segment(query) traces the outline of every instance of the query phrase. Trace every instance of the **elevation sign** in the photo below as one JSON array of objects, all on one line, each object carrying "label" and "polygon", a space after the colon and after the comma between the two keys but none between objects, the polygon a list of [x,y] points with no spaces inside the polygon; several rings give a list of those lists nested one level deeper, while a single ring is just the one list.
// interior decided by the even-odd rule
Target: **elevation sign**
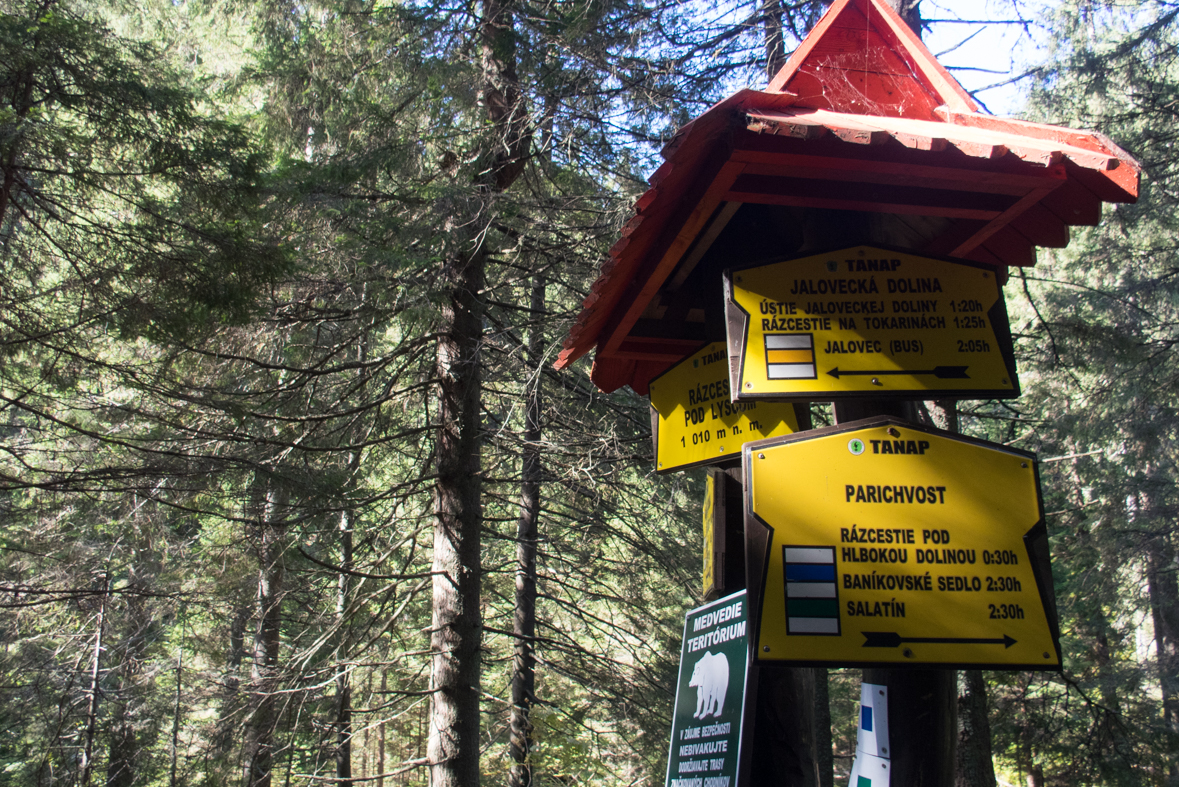
[{"label": "elevation sign", "polygon": [[733,402],[730,391],[725,343],[717,342],[707,345],[651,382],[649,389],[652,411],[652,426],[658,472],[665,472],[737,458],[744,442],[793,433],[799,429],[793,405],[788,403],[748,402]]},{"label": "elevation sign", "polygon": [[749,444],[745,450],[747,532],[768,532],[755,654],[760,661],[834,665],[914,665],[975,666],[1002,669],[1060,669],[1060,652],[1045,529],[1035,459],[1030,454],[889,418],[877,418]]},{"label": "elevation sign", "polygon": [[731,385],[735,402],[761,398],[816,400],[862,397],[932,397],[939,396],[1009,398],[1019,394],[1008,321],[995,268],[961,260],[936,259],[874,246],[860,246],[726,273],[725,281]]}]

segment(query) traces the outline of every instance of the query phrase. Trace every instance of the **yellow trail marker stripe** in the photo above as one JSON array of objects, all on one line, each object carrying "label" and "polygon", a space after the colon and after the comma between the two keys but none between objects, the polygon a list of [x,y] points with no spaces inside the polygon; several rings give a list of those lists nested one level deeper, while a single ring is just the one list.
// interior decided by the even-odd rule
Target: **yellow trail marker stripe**
[{"label": "yellow trail marker stripe", "polygon": [[767,353],[767,363],[814,363],[814,355],[812,351],[808,350],[769,350]]}]

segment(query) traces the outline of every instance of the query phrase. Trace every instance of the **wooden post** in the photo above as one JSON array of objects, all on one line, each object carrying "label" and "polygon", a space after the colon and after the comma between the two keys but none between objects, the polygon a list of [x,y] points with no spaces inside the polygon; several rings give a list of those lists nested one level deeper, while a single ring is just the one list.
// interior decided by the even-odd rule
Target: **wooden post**
[{"label": "wooden post", "polygon": [[711,533],[706,539],[705,564],[711,566],[711,583],[705,578],[704,596],[706,601],[712,601],[740,590],[746,587],[742,470],[740,466],[723,468],[713,468],[709,470],[709,483],[712,490]]},{"label": "wooden post", "polygon": [[[833,787],[833,756],[827,668],[775,667],[752,667],[751,693],[755,698],[751,732],[754,754],[750,763],[748,784],[752,787]],[[739,509],[739,524],[728,525],[740,528],[744,546],[742,555],[750,588],[761,588],[761,570],[768,547],[768,532],[745,532],[744,511]],[[813,428],[807,405],[796,405],[796,415],[801,432]],[[743,493],[745,482],[740,467],[727,472],[737,479]],[[751,607],[761,603],[751,594]],[[730,524],[736,519],[730,514]]]},{"label": "wooden post", "polygon": [[[888,686],[888,711],[892,769],[891,784],[907,787],[942,787],[953,783],[956,758],[955,746],[957,741],[956,706],[957,694],[956,671],[940,669],[864,669],[862,675],[862,682]],[[817,212],[810,217],[809,238],[818,245],[820,237],[839,237],[864,243],[881,242],[899,245],[898,238],[889,235],[886,225],[867,214]],[[834,409],[836,424],[874,416],[887,415],[917,423],[920,403],[915,401],[863,399],[836,403]]]}]

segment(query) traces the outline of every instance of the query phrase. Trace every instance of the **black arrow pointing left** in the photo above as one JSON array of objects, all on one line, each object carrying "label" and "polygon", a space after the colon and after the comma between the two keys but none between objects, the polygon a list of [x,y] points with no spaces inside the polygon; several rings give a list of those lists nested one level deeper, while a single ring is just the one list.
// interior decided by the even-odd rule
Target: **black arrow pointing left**
[{"label": "black arrow pointing left", "polygon": [[826,373],[838,379],[842,376],[867,376],[910,375],[914,376],[925,375],[932,375],[939,379],[969,379],[967,372],[968,366],[937,366],[932,369],[924,370],[840,370],[837,366]]}]

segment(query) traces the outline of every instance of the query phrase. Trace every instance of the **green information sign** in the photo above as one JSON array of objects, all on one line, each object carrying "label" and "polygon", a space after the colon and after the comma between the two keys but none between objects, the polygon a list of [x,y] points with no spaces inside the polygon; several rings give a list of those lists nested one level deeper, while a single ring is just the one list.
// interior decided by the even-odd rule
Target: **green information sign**
[{"label": "green information sign", "polygon": [[668,763],[666,787],[736,787],[740,758],[742,722],[744,712],[749,640],[746,592],[742,591],[688,612],[686,617]]}]

